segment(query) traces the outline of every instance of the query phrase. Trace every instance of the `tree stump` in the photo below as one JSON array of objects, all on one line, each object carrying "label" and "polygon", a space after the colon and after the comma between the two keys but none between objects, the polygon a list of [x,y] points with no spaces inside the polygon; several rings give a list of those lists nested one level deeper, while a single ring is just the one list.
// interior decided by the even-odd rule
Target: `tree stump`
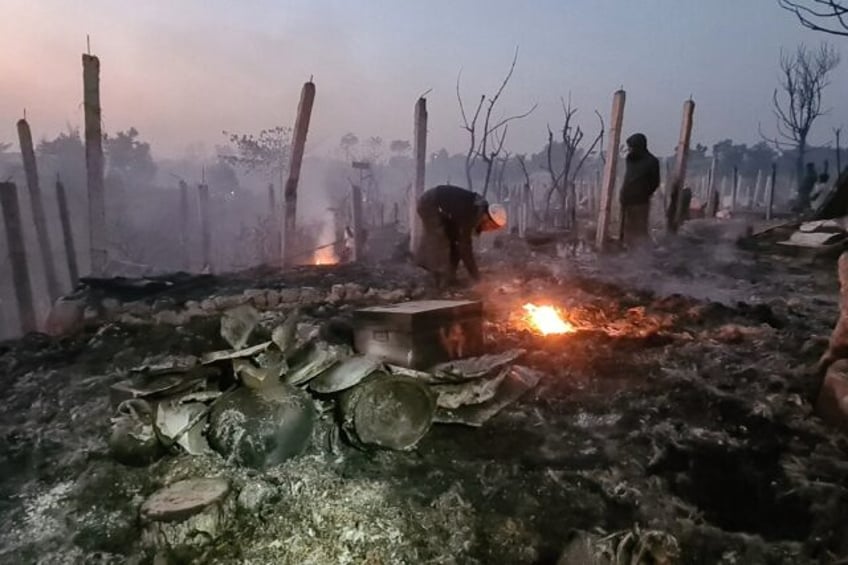
[{"label": "tree stump", "polygon": [[343,421],[343,428],[351,441],[361,445],[401,450],[412,449],[430,428],[435,410],[435,397],[426,385],[411,377],[392,375],[382,371],[378,371],[358,385],[342,395],[340,404]]},{"label": "tree stump", "polygon": [[229,485],[225,479],[215,478],[197,478],[177,482],[156,492],[142,504],[140,512],[141,521],[144,527],[142,538],[144,543],[161,551],[163,550],[183,560],[190,560],[217,538],[225,528],[229,519],[233,515],[234,504]]}]

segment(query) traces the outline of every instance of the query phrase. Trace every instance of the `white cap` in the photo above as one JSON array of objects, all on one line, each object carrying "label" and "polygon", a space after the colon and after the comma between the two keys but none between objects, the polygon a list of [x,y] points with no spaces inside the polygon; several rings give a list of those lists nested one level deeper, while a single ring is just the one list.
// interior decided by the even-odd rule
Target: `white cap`
[{"label": "white cap", "polygon": [[499,204],[490,204],[488,210],[488,214],[491,219],[498,228],[506,227],[507,221],[507,213],[505,207]]}]

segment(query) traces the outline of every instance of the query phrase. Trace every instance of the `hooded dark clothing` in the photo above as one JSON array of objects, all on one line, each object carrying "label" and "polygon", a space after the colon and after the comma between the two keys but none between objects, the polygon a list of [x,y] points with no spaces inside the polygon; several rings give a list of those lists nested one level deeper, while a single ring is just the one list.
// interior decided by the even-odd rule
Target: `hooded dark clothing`
[{"label": "hooded dark clothing", "polygon": [[660,184],[660,168],[658,159],[648,151],[646,136],[637,133],[629,137],[626,142],[630,150],[626,158],[624,179],[621,187],[620,200],[622,206],[643,205],[648,204],[652,196]]},{"label": "hooded dark clothing", "polygon": [[480,278],[473,252],[472,236],[476,233],[481,220],[488,211],[488,203],[481,195],[454,185],[440,185],[424,192],[417,203],[417,211],[423,225],[423,232],[415,257],[417,264],[432,272],[440,283],[444,280],[452,280],[461,260],[474,280]]}]

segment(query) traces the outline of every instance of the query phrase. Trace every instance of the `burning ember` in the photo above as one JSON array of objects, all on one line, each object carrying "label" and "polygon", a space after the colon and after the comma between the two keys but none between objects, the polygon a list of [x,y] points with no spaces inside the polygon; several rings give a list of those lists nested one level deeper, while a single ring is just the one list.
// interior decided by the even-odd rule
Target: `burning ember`
[{"label": "burning ember", "polygon": [[558,310],[552,306],[539,306],[527,303],[523,307],[526,313],[525,320],[534,330],[544,335],[572,333],[576,331],[573,325],[567,321],[563,319]]}]

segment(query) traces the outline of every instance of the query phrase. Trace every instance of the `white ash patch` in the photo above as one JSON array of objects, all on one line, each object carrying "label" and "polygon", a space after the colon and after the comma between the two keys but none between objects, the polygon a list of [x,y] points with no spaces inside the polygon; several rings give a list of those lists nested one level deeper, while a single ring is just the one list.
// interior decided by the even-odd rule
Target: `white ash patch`
[{"label": "white ash patch", "polygon": [[23,545],[37,544],[56,537],[62,537],[66,535],[66,530],[64,517],[65,505],[74,485],[73,481],[66,481],[57,484],[46,490],[36,495],[27,497],[23,502],[23,517],[0,540],[0,545],[8,550],[12,550]]},{"label": "white ash patch", "polygon": [[265,478],[277,485],[280,500],[267,508],[259,522],[245,525],[251,529],[249,541],[241,546],[243,563],[305,564],[408,563],[476,563],[468,554],[476,542],[476,513],[472,504],[464,498],[460,487],[456,485],[428,503],[399,495],[393,482],[381,479],[343,477],[336,473],[326,459],[320,456],[308,456],[289,461],[266,472]]}]

